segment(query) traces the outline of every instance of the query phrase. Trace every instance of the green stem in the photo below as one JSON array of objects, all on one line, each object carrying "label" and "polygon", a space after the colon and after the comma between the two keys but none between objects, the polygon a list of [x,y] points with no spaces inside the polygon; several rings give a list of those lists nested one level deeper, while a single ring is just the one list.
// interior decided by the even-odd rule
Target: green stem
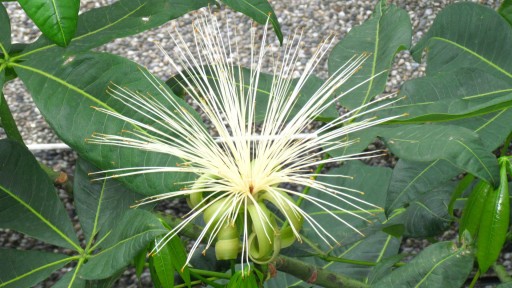
[{"label": "green stem", "polygon": [[506,270],[502,265],[496,263],[493,265],[493,269],[496,273],[498,277],[502,283],[510,282],[512,281],[512,277],[508,274]]},{"label": "green stem", "polygon": [[235,261],[236,260],[232,259],[230,261],[231,277],[232,276],[236,273],[235,268]]},{"label": "green stem", "polygon": [[503,146],[500,151],[500,156],[506,156],[507,154],[510,143],[512,140],[512,133],[510,133],[507,137],[505,141]]},{"label": "green stem", "polygon": [[209,277],[213,277],[221,279],[230,279],[231,277],[231,276],[225,273],[212,271],[206,270],[197,269],[193,268],[189,268],[189,271],[192,273],[201,275]]},{"label": "green stem", "polygon": [[473,278],[472,282],[470,284],[469,288],[474,288],[475,285],[477,281],[480,276],[480,270],[478,269],[474,277]]},{"label": "green stem", "polygon": [[4,130],[8,138],[12,140],[16,141],[24,145],[22,137],[15,122],[4,95],[2,91],[0,91],[0,120],[2,124]]},{"label": "green stem", "polygon": [[215,288],[222,288],[225,287],[221,285],[214,282],[215,281],[210,280],[207,278],[203,277],[199,274],[193,273],[195,272],[190,271],[190,273],[192,276],[197,278],[203,282],[201,283],[204,283],[211,286]]},{"label": "green stem", "polygon": [[287,256],[279,256],[274,263],[275,268],[280,271],[290,274],[310,284],[313,284],[328,288],[346,287],[349,288],[361,288],[368,287],[368,285],[360,281],[348,277],[322,268]]},{"label": "green stem", "polygon": [[[189,286],[196,287],[194,286],[199,285],[205,283],[201,280],[194,280],[196,281],[191,281],[189,284],[185,283],[173,286],[175,287],[173,288],[178,288],[191,287]],[[209,281],[213,281],[218,279],[214,277],[213,277],[209,278],[205,278]]]}]

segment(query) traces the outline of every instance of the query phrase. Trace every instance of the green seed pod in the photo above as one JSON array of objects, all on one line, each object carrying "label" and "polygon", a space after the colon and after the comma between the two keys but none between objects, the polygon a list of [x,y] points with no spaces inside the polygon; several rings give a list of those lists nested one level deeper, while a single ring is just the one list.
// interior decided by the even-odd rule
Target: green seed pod
[{"label": "green seed pod", "polygon": [[228,224],[221,228],[217,235],[217,241],[215,245],[215,252],[217,260],[227,260],[236,259],[240,250],[240,239],[239,241],[240,236],[236,225],[230,225]]},{"label": "green seed pod", "polygon": [[464,231],[468,229],[468,231],[474,240],[480,225],[480,221],[482,214],[485,202],[489,193],[493,190],[490,184],[482,180],[480,180],[475,186],[471,192],[465,207],[462,213],[462,217],[460,221],[459,230],[459,237],[461,237]]},{"label": "green seed pod", "polygon": [[249,256],[256,261],[267,258],[271,253],[273,249],[273,243],[275,236],[275,231],[276,223],[273,215],[263,203],[258,202],[258,208],[253,204],[248,204],[247,209],[252,221],[253,227],[252,225],[253,230],[249,238]]},{"label": "green seed pod", "polygon": [[498,258],[504,243],[506,239],[506,235],[509,227],[510,209],[509,191],[508,186],[507,169],[509,164],[509,160],[505,158],[499,158],[501,168],[500,171],[500,185],[496,190],[489,193],[485,202],[482,216],[480,222],[480,229],[478,234],[477,247],[477,258],[481,273],[485,273],[488,269]]}]

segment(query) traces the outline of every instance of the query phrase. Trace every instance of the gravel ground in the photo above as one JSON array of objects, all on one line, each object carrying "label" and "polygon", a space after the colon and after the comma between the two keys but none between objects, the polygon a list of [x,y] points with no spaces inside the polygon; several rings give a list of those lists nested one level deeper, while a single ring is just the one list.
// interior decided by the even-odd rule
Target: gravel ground
[{"label": "gravel ground", "polygon": [[[334,34],[339,40],[353,27],[359,25],[370,16],[376,1],[330,0],[290,0],[288,1],[271,1],[282,27],[283,35],[292,35],[298,28],[305,32],[304,42],[300,48],[303,66],[318,44],[329,34]],[[157,29],[153,29],[140,35],[117,40],[98,49],[126,57],[147,67],[151,72],[164,79],[176,73],[163,60],[163,56],[154,43],[155,41],[168,50],[172,49],[168,33],[169,28],[180,27],[190,30],[191,16],[187,15],[177,21],[173,21]],[[41,143],[60,143],[59,139],[41,116],[23,85],[19,80],[9,82],[4,89],[5,94],[26,144]],[[456,1],[450,0],[396,0],[391,2],[409,12],[413,26],[413,44],[417,42],[429,28],[435,16],[445,5]],[[424,66],[413,61],[408,52],[402,52],[397,55],[387,88],[388,92],[396,91],[403,81],[421,76],[424,72]],[[13,41],[18,42],[31,42],[38,37],[37,29],[15,2],[5,2],[13,29]],[[58,150],[35,152],[36,158],[56,170],[60,170],[72,174],[77,155],[72,151]],[[9,231],[0,231],[0,247],[23,247],[27,249],[55,249],[55,247],[48,246]],[[148,273],[143,274],[141,283],[137,284],[133,271],[127,270],[116,284],[116,287],[151,287]],[[416,254],[431,243],[425,240],[406,239],[403,243],[402,252]],[[250,20],[230,11],[225,11],[228,18],[233,19],[230,24],[237,27],[238,31],[246,31],[252,25]],[[175,201],[160,206],[168,213],[182,214],[186,209],[183,202]],[[112,3],[112,0],[81,0],[82,11]],[[502,261],[508,270],[512,272],[512,250],[502,254]],[[60,194],[69,209],[71,217],[76,218],[70,204],[72,200],[62,189]],[[393,157],[383,158],[372,164],[394,166]],[[39,287],[49,287],[60,275],[56,274]],[[474,1],[494,7],[498,6],[500,1]],[[455,231],[448,231],[440,239],[453,239]],[[317,73],[322,76],[326,75],[325,63]],[[248,39],[241,39],[240,48],[249,44]],[[0,128],[0,139],[4,135]]]}]

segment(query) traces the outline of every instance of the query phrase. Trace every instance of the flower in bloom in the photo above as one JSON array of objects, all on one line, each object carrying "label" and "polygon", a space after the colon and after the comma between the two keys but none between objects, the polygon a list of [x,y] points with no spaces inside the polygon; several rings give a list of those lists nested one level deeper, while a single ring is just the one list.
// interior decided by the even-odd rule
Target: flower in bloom
[{"label": "flower in bloom", "polygon": [[[108,177],[126,176],[144,173],[194,173],[198,178],[178,191],[165,191],[161,194],[145,199],[142,204],[177,197],[187,197],[191,210],[185,219],[156,244],[156,251],[195,219],[202,216],[205,226],[192,248],[187,263],[200,242],[206,243],[206,249],[215,243],[217,259],[235,259],[240,256],[242,265],[249,262],[266,263],[278,254],[280,249],[301,240],[300,230],[305,222],[328,244],[337,244],[336,238],[298,205],[298,201],[307,201],[323,210],[334,219],[358,231],[336,212],[343,211],[345,215],[364,219],[364,214],[353,212],[333,204],[340,200],[358,210],[365,211],[373,205],[357,198],[358,192],[321,181],[326,178],[313,170],[320,165],[370,157],[368,153],[336,157],[321,157],[330,151],[348,146],[354,142],[344,140],[348,134],[386,121],[394,117],[379,119],[369,118],[360,122],[354,122],[358,112],[369,113],[380,107],[356,109],[322,126],[313,133],[307,131],[316,118],[357,86],[339,93],[339,87],[361,67],[368,55],[355,56],[328,79],[305,101],[298,101],[306,81],[332,43],[332,39],[321,44],[305,66],[298,79],[291,81],[298,60],[299,34],[289,38],[281,57],[272,59],[273,78],[269,94],[263,96],[257,91],[268,50],[266,28],[263,32],[260,48],[256,49],[256,29],[251,30],[250,68],[242,69],[237,57],[239,48],[231,33],[223,33],[217,19],[208,12],[203,12],[194,23],[195,46],[190,47],[179,34],[172,36],[177,48],[176,55],[165,54],[169,63],[180,72],[184,87],[198,110],[211,124],[207,129],[200,118],[193,116],[173,94],[148,73],[143,74],[162,95],[165,101],[159,101],[151,95],[134,92],[119,86],[112,87],[110,94],[158,124],[148,125],[121,114],[101,108],[96,109],[142,128],[142,130],[126,131],[121,135],[94,134],[89,141],[97,144],[114,145],[173,155],[182,159],[183,163],[174,167],[134,167],[103,171],[116,174]],[[331,197],[333,201],[328,201],[288,188],[294,186],[310,187]]]}]

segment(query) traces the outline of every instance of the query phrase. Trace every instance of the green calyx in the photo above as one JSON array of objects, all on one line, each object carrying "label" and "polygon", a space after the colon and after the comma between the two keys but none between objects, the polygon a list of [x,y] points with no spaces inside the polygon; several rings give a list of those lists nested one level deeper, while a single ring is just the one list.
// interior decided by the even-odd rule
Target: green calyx
[{"label": "green calyx", "polygon": [[[233,211],[233,205],[240,205],[233,202],[233,197],[223,195],[219,198],[214,195],[208,196],[207,192],[193,192],[187,200],[190,207],[204,209],[203,217],[210,234],[216,234],[215,252],[217,260],[231,260],[237,258],[242,249],[241,236],[241,231],[247,231],[247,251],[250,259],[254,262],[260,264],[269,263],[279,255],[281,249],[291,246],[297,239],[297,233],[301,230],[304,218],[297,211],[294,200],[284,191],[276,187],[272,187],[270,191],[258,191],[258,195],[247,202],[246,207],[241,206],[238,211]],[[204,174],[194,184],[191,189],[197,191],[207,190],[209,182],[217,180],[214,175]],[[280,217],[285,221],[283,226],[279,227],[276,220],[276,215],[266,206],[269,202],[279,210]],[[239,215],[245,211],[246,215]]]},{"label": "green calyx", "polygon": [[236,259],[238,254],[240,250],[240,246],[239,233],[236,225],[232,225],[228,224],[228,225],[223,226],[220,230],[217,235],[217,241],[215,245],[215,252],[217,260],[227,260]]}]

